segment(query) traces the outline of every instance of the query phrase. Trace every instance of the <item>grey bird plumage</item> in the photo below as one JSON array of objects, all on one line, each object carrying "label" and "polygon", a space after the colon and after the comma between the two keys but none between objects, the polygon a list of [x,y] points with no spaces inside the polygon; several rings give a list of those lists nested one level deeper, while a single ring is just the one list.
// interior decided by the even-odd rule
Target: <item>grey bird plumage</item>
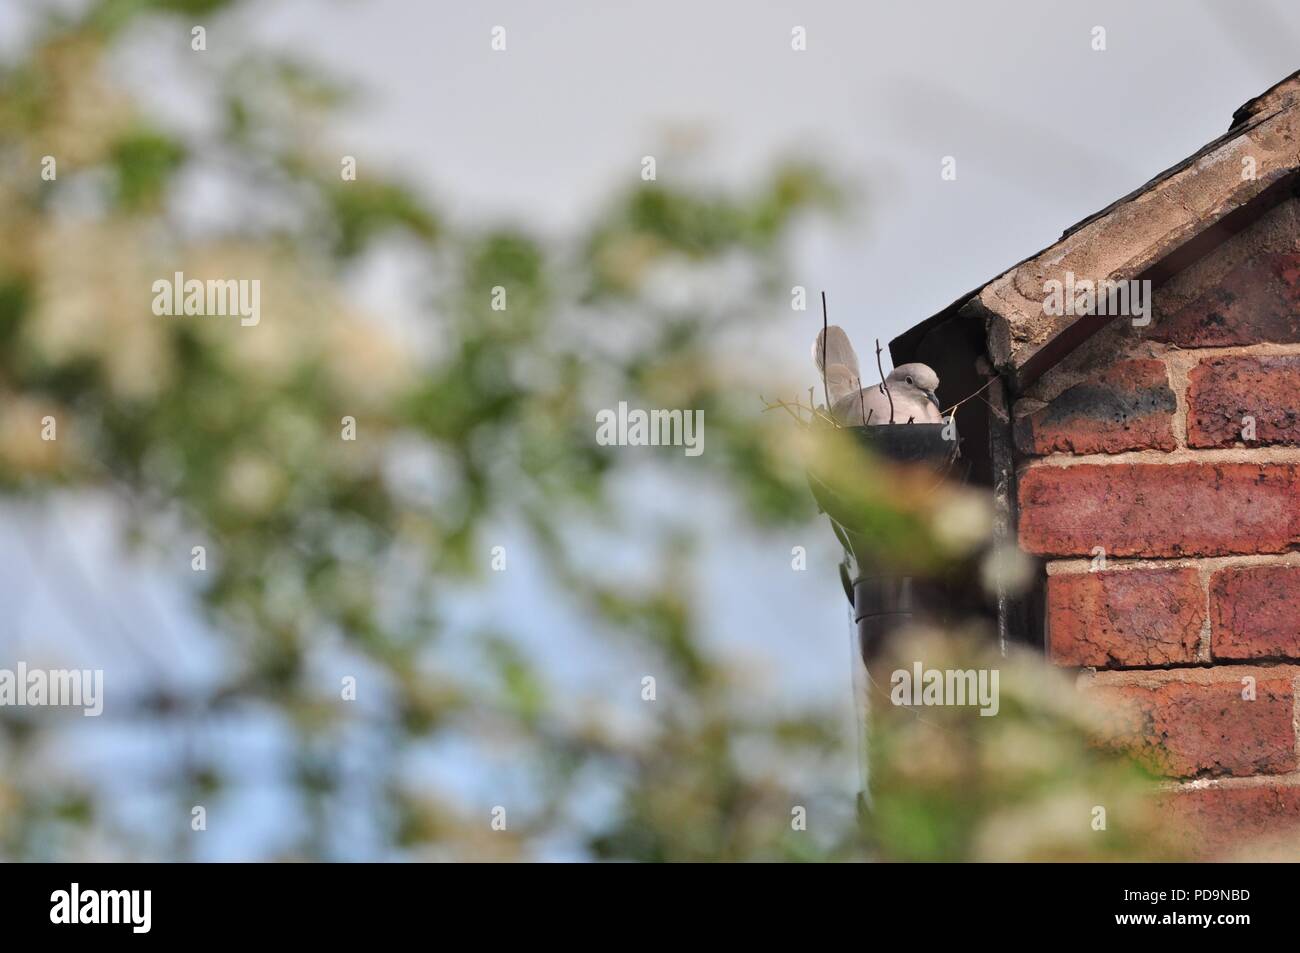
[{"label": "grey bird plumage", "polygon": [[831,326],[819,334],[813,345],[813,358],[819,372],[825,367],[825,379],[833,418],[844,426],[883,425],[894,423],[941,423],[943,418],[935,392],[939,383],[938,375],[924,363],[910,363],[896,367],[885,379],[885,384],[862,382],[856,355],[843,328]]},{"label": "grey bird plumage", "polygon": [[839,326],[831,325],[823,332],[819,332],[813,346],[813,358],[819,373],[824,373],[831,404],[851,392],[855,392],[860,385],[856,383],[860,376],[857,356],[845,332]]}]

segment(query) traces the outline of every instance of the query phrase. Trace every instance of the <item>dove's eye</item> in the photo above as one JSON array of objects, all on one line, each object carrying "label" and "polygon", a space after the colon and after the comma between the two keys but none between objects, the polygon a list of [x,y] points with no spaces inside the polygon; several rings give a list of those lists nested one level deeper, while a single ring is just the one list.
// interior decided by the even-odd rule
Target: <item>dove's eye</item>
[{"label": "dove's eye", "polygon": [[910,375],[905,378],[907,384],[910,385],[914,384],[913,379]]}]

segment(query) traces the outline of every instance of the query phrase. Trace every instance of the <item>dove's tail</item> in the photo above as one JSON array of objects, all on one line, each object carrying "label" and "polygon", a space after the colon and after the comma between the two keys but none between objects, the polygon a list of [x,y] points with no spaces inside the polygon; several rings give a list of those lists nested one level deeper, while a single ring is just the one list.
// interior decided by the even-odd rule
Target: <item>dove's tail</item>
[{"label": "dove's tail", "polygon": [[861,376],[857,357],[847,335],[842,328],[836,325],[832,325],[818,333],[812,349],[814,362],[820,374],[837,365],[842,366],[853,379]]}]

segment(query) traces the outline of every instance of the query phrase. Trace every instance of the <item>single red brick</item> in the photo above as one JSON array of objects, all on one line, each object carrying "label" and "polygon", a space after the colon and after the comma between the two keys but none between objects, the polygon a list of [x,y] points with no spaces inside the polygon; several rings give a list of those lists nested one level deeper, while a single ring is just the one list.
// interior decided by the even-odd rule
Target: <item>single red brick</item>
[{"label": "single red brick", "polygon": [[1201,859],[1300,859],[1300,784],[1270,780],[1263,783],[1215,784],[1203,787],[1185,787],[1173,792],[1164,792],[1158,797],[1176,841],[1194,857]]},{"label": "single red brick", "polygon": [[1225,568],[1213,574],[1210,587],[1212,627],[1211,644],[1213,657],[1224,659],[1281,658],[1300,658],[1300,566],[1251,566]]},{"label": "single red brick", "polygon": [[[1294,669],[1249,669],[1233,667],[1216,669],[1178,669],[1145,673],[1099,673],[1086,683],[1086,691],[1111,715],[1101,735],[1101,742],[1131,752],[1156,772],[1170,777],[1235,776],[1284,773],[1296,769],[1294,714]],[[1254,699],[1246,698],[1245,678],[1253,679]]]},{"label": "single red brick", "polygon": [[1049,575],[1046,590],[1049,650],[1052,660],[1060,665],[1108,668],[1188,663],[1196,660],[1204,617],[1204,598],[1197,571],[1191,567],[1160,569],[1135,569]]},{"label": "single red brick", "polygon": [[1172,415],[1176,408],[1175,394],[1169,385],[1165,366],[1160,360],[1143,359],[1117,362],[1090,379],[1068,388],[1042,408],[1016,420],[1015,435],[1018,447],[1025,455],[1041,455],[1055,452],[1076,453],[1114,453],[1135,449],[1172,449],[1176,446],[1172,426]]},{"label": "single red brick", "polygon": [[[1189,388],[1188,443],[1194,447],[1230,446],[1238,442],[1250,444],[1300,444],[1300,355],[1218,357],[1203,361],[1191,371]],[[1244,418],[1249,415],[1254,421],[1254,439],[1246,440],[1243,435]]]},{"label": "single red brick", "polygon": [[1150,337],[1188,347],[1224,346],[1268,342],[1288,343],[1300,341],[1300,253],[1266,253],[1235,267],[1215,286],[1207,290],[1173,314],[1157,317],[1150,329]]},{"label": "single red brick", "polygon": [[1019,536],[1023,549],[1038,555],[1088,555],[1098,546],[1111,556],[1180,556],[1283,552],[1300,542],[1300,472],[1294,464],[1179,463],[1054,466],[1036,466],[1023,471],[1019,483]]}]

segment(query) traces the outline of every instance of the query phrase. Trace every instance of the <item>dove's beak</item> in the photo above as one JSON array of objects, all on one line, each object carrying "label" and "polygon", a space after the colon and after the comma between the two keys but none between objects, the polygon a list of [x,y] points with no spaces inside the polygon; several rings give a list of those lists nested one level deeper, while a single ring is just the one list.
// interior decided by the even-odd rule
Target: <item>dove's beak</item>
[{"label": "dove's beak", "polygon": [[929,391],[924,394],[930,402],[942,413],[942,408],[936,395],[933,391]]}]

